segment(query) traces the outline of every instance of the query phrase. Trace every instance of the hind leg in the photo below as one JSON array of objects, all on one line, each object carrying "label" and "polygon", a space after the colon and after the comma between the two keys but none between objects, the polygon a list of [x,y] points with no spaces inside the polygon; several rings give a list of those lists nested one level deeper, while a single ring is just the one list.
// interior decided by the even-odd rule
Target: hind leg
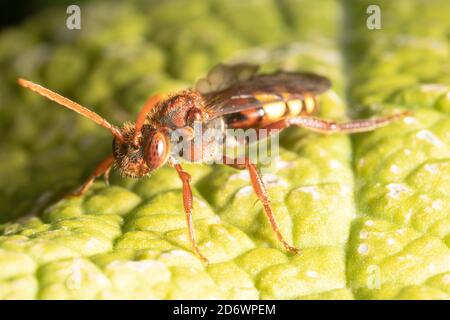
[{"label": "hind leg", "polygon": [[295,118],[287,119],[289,125],[295,125],[309,129],[321,133],[355,133],[372,131],[378,128],[383,127],[400,118],[408,114],[408,112],[405,112],[377,118],[357,120],[353,120],[346,122],[340,123],[313,117],[304,117],[300,116]]},{"label": "hind leg", "polygon": [[313,131],[327,134],[330,133],[355,133],[372,131],[378,128],[383,127],[409,114],[409,112],[403,112],[383,117],[368,119],[351,120],[347,122],[338,123],[330,120],[307,116],[299,116],[285,119],[272,123],[260,129],[267,129],[269,135],[274,131],[283,129],[293,125],[305,128]]}]

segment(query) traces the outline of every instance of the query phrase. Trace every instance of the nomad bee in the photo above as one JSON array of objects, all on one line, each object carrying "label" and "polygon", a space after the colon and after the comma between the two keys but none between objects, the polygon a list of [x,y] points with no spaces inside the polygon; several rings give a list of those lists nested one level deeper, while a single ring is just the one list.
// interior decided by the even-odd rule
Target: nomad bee
[{"label": "nomad bee", "polygon": [[[180,165],[180,158],[193,162],[198,162],[212,156],[210,150],[215,140],[192,148],[201,148],[200,152],[188,152],[180,156],[173,154],[170,132],[178,130],[186,141],[194,140],[195,136],[194,123],[199,123],[206,128],[214,128],[225,134],[225,129],[248,129],[278,131],[293,125],[323,133],[353,133],[370,131],[387,124],[405,114],[395,114],[387,117],[338,123],[312,116],[318,111],[318,103],[316,97],[330,88],[331,84],[327,78],[310,73],[290,72],[278,72],[270,74],[257,74],[257,66],[241,64],[233,66],[220,65],[211,70],[207,77],[198,82],[195,89],[184,91],[167,96],[159,94],[150,97],[143,106],[134,124],[126,123],[119,129],[94,112],[52,91],[34,83],[23,79],[18,80],[19,84],[36,92],[90,119],[109,130],[113,136],[112,154],[100,163],[75,195],[82,195],[87,191],[97,177],[103,175],[107,177],[112,166],[116,167],[122,176],[137,178],[143,177],[167,163],[177,171],[182,183],[184,209],[186,214],[190,242],[195,252],[204,262],[208,261],[201,253],[196,243],[192,219],[193,199],[190,183],[190,176]],[[252,186],[279,240],[287,251],[296,253],[300,251],[286,242],[275,219],[263,180],[254,163],[248,157],[242,162],[227,158],[223,163],[234,168],[248,170]],[[194,154],[201,154],[203,158],[198,158]]]}]

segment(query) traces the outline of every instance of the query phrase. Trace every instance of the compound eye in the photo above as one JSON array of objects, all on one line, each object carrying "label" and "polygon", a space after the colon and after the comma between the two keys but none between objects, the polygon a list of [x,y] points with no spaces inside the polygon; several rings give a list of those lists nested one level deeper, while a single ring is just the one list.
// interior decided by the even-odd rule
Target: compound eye
[{"label": "compound eye", "polygon": [[168,142],[166,136],[160,132],[156,132],[150,139],[146,147],[146,160],[147,166],[151,169],[149,170],[154,170],[158,168],[164,164],[167,159],[168,153]]}]

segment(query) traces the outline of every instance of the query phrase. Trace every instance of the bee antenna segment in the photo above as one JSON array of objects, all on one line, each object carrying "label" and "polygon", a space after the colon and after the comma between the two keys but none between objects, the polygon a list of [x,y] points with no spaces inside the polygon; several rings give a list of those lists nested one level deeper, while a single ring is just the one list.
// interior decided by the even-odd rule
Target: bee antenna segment
[{"label": "bee antenna segment", "polygon": [[113,135],[122,142],[124,142],[124,138],[120,130],[115,126],[111,124],[105,119],[96,113],[81,105],[46,88],[42,86],[27,80],[20,78],[17,80],[18,84],[35,92],[81,115],[93,121],[109,130]]}]

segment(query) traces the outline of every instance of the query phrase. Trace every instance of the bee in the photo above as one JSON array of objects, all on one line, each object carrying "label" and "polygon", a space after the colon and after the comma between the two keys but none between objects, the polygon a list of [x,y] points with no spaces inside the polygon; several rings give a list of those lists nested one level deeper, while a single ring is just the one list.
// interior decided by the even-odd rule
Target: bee
[{"label": "bee", "polygon": [[[182,184],[184,210],[186,215],[189,239],[194,252],[203,262],[208,263],[207,258],[202,255],[196,242],[192,216],[193,206],[193,196],[190,184],[191,177],[180,164],[180,157],[187,161],[198,162],[214,156],[214,152],[209,152],[217,141],[212,141],[193,147],[194,151],[200,147],[202,152],[188,152],[180,156],[171,152],[173,147],[170,135],[173,130],[179,130],[186,141],[192,141],[195,137],[194,123],[199,123],[206,128],[215,128],[225,136],[225,129],[264,129],[270,132],[282,130],[291,126],[297,126],[321,133],[350,133],[367,132],[386,125],[395,119],[402,117],[406,113],[399,113],[384,117],[338,123],[314,116],[319,108],[317,97],[331,87],[331,82],[325,77],[311,73],[280,71],[268,74],[259,74],[257,65],[239,64],[231,66],[218,65],[209,72],[206,78],[198,81],[195,88],[169,95],[157,94],[152,96],[145,102],[134,123],[126,123],[120,127],[116,127],[96,113],[67,98],[28,80],[18,79],[20,85],[80,114],[109,130],[113,136],[112,154],[99,163],[92,173],[74,195],[79,196],[85,194],[96,178],[103,175],[107,178],[111,169],[116,168],[123,177],[141,178],[167,164],[176,170]],[[278,239],[287,251],[293,253],[300,253],[300,249],[289,244],[284,238],[275,219],[265,185],[256,165],[248,157],[242,162],[227,158],[223,164],[242,170],[248,170],[251,184]],[[200,158],[194,154],[201,154]]]}]

